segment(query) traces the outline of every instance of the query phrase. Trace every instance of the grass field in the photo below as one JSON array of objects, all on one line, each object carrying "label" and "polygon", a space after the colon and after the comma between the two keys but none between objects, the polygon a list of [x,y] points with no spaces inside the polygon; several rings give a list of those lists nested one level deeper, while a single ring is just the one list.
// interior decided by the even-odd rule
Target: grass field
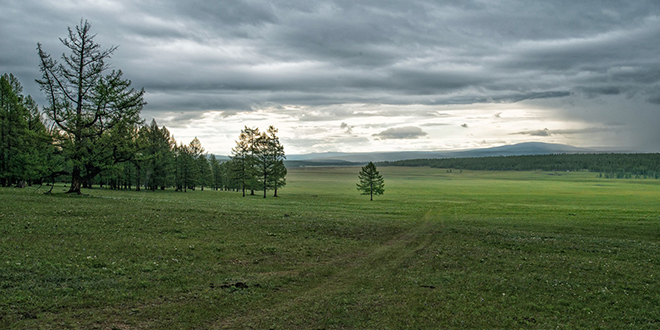
[{"label": "grass field", "polygon": [[84,196],[63,195],[60,184],[51,197],[29,189],[0,188],[0,329],[301,329],[574,328],[649,329],[660,328],[660,181],[597,179],[595,173],[499,172],[455,172],[425,168],[379,167],[385,178],[385,194],[371,202],[355,190],[359,168],[317,168],[291,169],[280,198],[240,197],[239,193],[207,191],[182,193],[87,190]]}]

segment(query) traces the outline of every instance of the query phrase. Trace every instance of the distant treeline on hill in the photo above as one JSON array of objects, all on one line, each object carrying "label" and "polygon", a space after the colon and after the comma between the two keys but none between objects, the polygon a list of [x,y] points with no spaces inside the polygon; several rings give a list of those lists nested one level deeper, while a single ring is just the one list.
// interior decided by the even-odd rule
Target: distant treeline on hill
[{"label": "distant treeline on hill", "polygon": [[435,168],[502,171],[529,171],[533,170],[552,171],[584,171],[597,172],[600,176],[608,178],[660,178],[660,153],[646,154],[562,154],[542,155],[508,156],[469,158],[422,159],[403,160],[379,163],[383,166],[429,166]]}]

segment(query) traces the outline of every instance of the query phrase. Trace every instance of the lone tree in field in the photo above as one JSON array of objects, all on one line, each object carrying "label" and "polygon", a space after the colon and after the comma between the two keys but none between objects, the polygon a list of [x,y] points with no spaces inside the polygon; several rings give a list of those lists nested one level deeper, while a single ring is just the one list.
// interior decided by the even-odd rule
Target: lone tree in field
[{"label": "lone tree in field", "polygon": [[108,72],[110,67],[106,60],[110,58],[116,47],[104,50],[94,41],[95,35],[91,33],[91,25],[86,21],[82,21],[75,29],[68,28],[69,37],[59,40],[69,49],[70,55],[62,54],[62,63],[57,62],[38,45],[42,78],[37,81],[48,100],[49,105],[44,108],[46,114],[62,133],[58,145],[69,158],[72,178],[69,193],[80,193],[81,184],[90,180],[105,169],[117,163],[130,160],[135,156],[135,152],[122,152],[130,142],[141,120],[138,114],[146,103],[143,99],[144,91],[131,88],[131,81],[123,79],[121,70]]},{"label": "lone tree in field", "polygon": [[362,168],[358,176],[360,181],[357,185],[357,189],[361,192],[362,195],[370,195],[370,200],[373,201],[373,195],[382,195],[384,192],[384,180],[377,170],[375,165],[371,162]]}]

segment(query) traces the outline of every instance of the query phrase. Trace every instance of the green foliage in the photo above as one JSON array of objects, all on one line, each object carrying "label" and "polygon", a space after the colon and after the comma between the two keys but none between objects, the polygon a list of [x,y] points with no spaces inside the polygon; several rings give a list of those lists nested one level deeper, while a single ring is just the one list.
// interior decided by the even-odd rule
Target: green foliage
[{"label": "green foliage", "polygon": [[61,130],[59,145],[71,163],[72,182],[69,192],[80,193],[81,184],[89,181],[102,171],[120,162],[127,161],[134,155],[132,140],[135,134],[136,127],[141,121],[139,114],[145,103],[143,99],[144,91],[131,88],[131,81],[122,78],[123,72],[114,70],[106,75],[109,65],[105,62],[117,48],[115,46],[103,51],[94,40],[95,35],[91,34],[91,25],[86,20],[74,29],[69,28],[69,37],[60,40],[69,49],[70,55],[62,54],[62,63],[58,63],[38,45],[42,78],[37,81],[48,99],[49,105],[44,108],[48,118]]},{"label": "green foliage", "polygon": [[241,132],[235,146],[232,150],[230,168],[232,179],[236,182],[238,187],[242,192],[244,198],[246,194],[246,191],[250,186],[255,176],[253,167],[254,161],[251,152],[252,147],[250,143],[251,139],[250,135],[251,129],[246,126]]},{"label": "green foliage", "polygon": [[390,162],[383,162],[382,166],[428,166],[436,168],[501,171],[531,171],[535,170],[550,171],[579,171],[586,170],[592,172],[599,172],[606,178],[660,178],[660,154],[569,154],[491,157],[471,158],[425,159],[405,160]]},{"label": "green foliage", "polygon": [[209,164],[211,172],[211,185],[214,190],[218,190],[224,188],[223,172],[222,174],[223,169],[220,162],[218,160],[215,155],[212,154],[209,158]]},{"label": "green foliage", "polygon": [[22,95],[23,88],[17,78],[11,74],[3,74],[0,79],[0,185],[7,186],[22,183],[32,184],[33,182],[40,183],[54,172],[61,171],[63,162],[56,148],[53,144],[53,135],[48,131],[43,123],[38,106],[32,97]]},{"label": "green foliage", "polygon": [[152,120],[151,124],[142,126],[139,131],[138,145],[138,151],[135,161],[142,169],[144,177],[141,181],[147,189],[154,191],[159,188],[163,189],[174,184],[174,154],[174,150],[176,146],[176,142],[166,127],[159,128],[155,120]]},{"label": "green foliage", "polygon": [[198,177],[197,184],[203,191],[205,186],[208,187],[213,185],[213,175],[211,166],[206,154],[203,154],[198,157],[196,161],[196,165],[198,169]]},{"label": "green foliage", "polygon": [[257,170],[257,181],[263,190],[263,197],[266,198],[267,190],[275,190],[274,197],[277,197],[277,189],[285,185],[286,168],[284,164],[285,155],[284,148],[281,144],[277,135],[278,130],[270,125],[267,132],[263,132],[256,140],[255,166]]},{"label": "green foliage", "polygon": [[286,183],[285,177],[287,172],[284,162],[285,156],[284,149],[276,134],[278,130],[271,125],[266,132],[260,133],[258,128],[250,128],[246,126],[241,132],[235,146],[232,150],[232,159],[229,165],[232,179],[242,191],[245,198],[247,188],[251,190],[251,195],[254,195],[254,189],[263,189],[263,197],[266,198],[267,190],[274,190],[274,196],[277,197],[277,189],[283,187]]},{"label": "green foliage", "polygon": [[374,201],[373,200],[373,195],[382,195],[384,192],[384,179],[377,170],[375,165],[370,161],[366,166],[362,167],[361,171],[359,172],[358,177],[360,182],[357,184],[357,188],[361,193],[363,195],[370,195],[370,200]]}]

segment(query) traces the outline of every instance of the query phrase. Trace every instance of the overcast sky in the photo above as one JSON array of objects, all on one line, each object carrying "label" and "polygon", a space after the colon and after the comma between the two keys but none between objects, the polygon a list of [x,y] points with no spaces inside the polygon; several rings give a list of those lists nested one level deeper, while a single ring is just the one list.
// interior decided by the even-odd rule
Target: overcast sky
[{"label": "overcast sky", "polygon": [[102,47],[119,46],[110,61],[134,86],[146,88],[146,104],[141,117],[167,127],[179,142],[189,143],[196,135],[208,152],[227,155],[243,126],[277,127],[287,153],[422,150],[442,150],[485,147],[531,141],[568,144],[581,147],[607,147],[640,151],[660,151],[660,1],[562,1],[476,1],[462,0],[440,1],[321,1],[299,0],[275,1],[150,1],[0,0],[0,73],[13,73],[42,105],[45,101],[34,80],[40,77],[36,44],[41,42],[45,51],[57,57],[65,51],[58,38],[67,37],[67,29],[87,18]]}]

